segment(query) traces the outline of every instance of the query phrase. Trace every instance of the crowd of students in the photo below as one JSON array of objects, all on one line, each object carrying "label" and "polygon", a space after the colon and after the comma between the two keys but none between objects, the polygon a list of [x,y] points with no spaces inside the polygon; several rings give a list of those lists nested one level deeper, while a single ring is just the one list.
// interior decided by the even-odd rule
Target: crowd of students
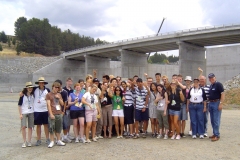
[{"label": "crowd of students", "polygon": [[[43,125],[47,144],[50,149],[55,145],[64,146],[72,141],[86,143],[95,142],[102,138],[112,138],[113,132],[116,134],[116,138],[121,139],[124,137],[136,139],[140,137],[146,138],[148,125],[150,120],[152,137],[167,139],[169,138],[178,140],[185,136],[185,132],[186,120],[188,120],[188,111],[190,116],[190,129],[189,134],[194,139],[207,137],[207,129],[208,113],[210,112],[213,131],[213,135],[209,137],[213,141],[219,140],[220,136],[219,130],[222,105],[224,98],[224,90],[222,84],[216,81],[216,76],[212,73],[208,75],[211,85],[206,85],[206,79],[202,74],[203,71],[199,67],[200,76],[192,80],[192,76],[186,76],[184,80],[181,75],[174,74],[170,81],[167,76],[155,73],[155,81],[145,73],[146,82],[136,75],[124,81],[119,76],[115,77],[112,75],[103,75],[101,84],[96,77],[96,71],[93,76],[87,75],[85,80],[79,79],[72,88],[73,82],[71,78],[66,78],[66,86],[62,88],[62,80],[56,80],[52,85],[51,91],[44,86],[49,83],[41,76],[36,83],[38,86],[34,87],[31,82],[27,82],[26,86],[20,94],[18,106],[21,122],[22,135],[24,143],[22,145],[23,148],[32,146],[31,142],[32,136],[32,128],[36,125],[37,140],[35,146],[41,145],[41,126]],[[74,138],[69,134],[71,125],[73,125]],[[55,134],[56,140],[53,139]]]}]

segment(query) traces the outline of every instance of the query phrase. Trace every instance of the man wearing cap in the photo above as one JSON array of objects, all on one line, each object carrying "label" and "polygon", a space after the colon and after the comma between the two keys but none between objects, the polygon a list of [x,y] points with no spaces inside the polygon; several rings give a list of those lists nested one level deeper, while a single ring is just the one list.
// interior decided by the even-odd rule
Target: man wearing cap
[{"label": "man wearing cap", "polygon": [[46,100],[46,96],[50,90],[44,86],[49,83],[45,81],[44,77],[40,77],[37,82],[34,83],[39,85],[39,87],[35,88],[34,93],[34,98],[35,96],[34,103],[34,124],[37,125],[37,130],[36,128],[37,135],[37,139],[36,146],[42,145],[41,144],[41,125],[44,125],[44,130],[46,138],[46,143],[50,143],[49,137],[48,122],[48,110]]},{"label": "man wearing cap", "polygon": [[219,140],[220,136],[219,130],[220,126],[220,122],[222,109],[223,108],[222,103],[224,101],[225,95],[223,86],[220,82],[216,81],[216,78],[214,74],[212,73],[211,72],[208,76],[210,83],[211,83],[209,93],[209,109],[211,121],[211,123],[213,130],[213,135],[209,137],[212,141],[216,141]]},{"label": "man wearing cap", "polygon": [[139,137],[138,130],[139,121],[143,121],[144,124],[143,129],[142,137],[145,138],[146,138],[147,125],[149,117],[148,110],[148,109],[149,93],[147,89],[143,86],[143,82],[141,78],[136,79],[137,87],[134,87],[135,95],[134,93],[135,109],[135,121],[136,135],[134,137],[135,139]]}]

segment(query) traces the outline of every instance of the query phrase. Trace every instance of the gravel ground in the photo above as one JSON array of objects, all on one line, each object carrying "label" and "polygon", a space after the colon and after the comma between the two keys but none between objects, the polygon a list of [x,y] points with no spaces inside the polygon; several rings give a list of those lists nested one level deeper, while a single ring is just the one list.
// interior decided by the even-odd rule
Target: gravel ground
[{"label": "gravel ground", "polygon": [[[240,110],[223,110],[220,133],[221,131],[221,139],[216,142],[212,142],[207,138],[201,140],[199,139],[194,140],[189,136],[180,140],[167,140],[151,138],[150,128],[148,129],[149,133],[146,139],[141,138],[137,139],[117,139],[114,137],[111,139],[102,139],[97,142],[92,142],[91,144],[73,143],[68,144],[64,147],[55,146],[50,149],[44,143],[38,147],[21,148],[22,138],[20,131],[20,121],[18,117],[17,103],[18,95],[16,94],[0,94],[0,108],[2,111],[0,115],[1,122],[0,127],[3,129],[0,138],[0,159],[59,159],[57,160],[66,159],[96,159],[100,160],[111,159],[172,159],[170,160],[179,159],[191,160],[194,159],[207,159],[211,160],[218,159],[224,160],[235,159],[240,159],[240,140],[239,136],[240,126]],[[32,143],[36,143],[36,134],[34,130],[33,135]],[[189,122],[188,120],[185,134],[189,129]],[[210,124],[208,134],[211,135],[212,131]],[[42,135],[42,141],[45,142],[45,137]],[[71,128],[71,135],[73,133]]]}]

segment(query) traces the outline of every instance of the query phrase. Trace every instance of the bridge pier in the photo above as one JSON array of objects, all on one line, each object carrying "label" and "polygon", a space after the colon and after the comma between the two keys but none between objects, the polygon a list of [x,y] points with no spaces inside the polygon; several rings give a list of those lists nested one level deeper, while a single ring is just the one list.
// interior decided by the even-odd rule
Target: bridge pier
[{"label": "bridge pier", "polygon": [[98,56],[85,55],[85,75],[90,74],[92,75],[93,73],[93,69],[96,69],[97,71],[97,77],[100,81],[101,80],[103,75],[109,74],[110,66],[110,59],[108,58],[96,57]]},{"label": "bridge pier", "polygon": [[201,67],[204,71],[206,74],[206,65],[205,52],[205,48],[200,46],[195,45],[183,42],[177,42],[177,43],[179,46],[179,74],[183,75],[183,77],[188,76],[192,76],[192,78],[195,78],[199,76],[198,66],[199,67]]},{"label": "bridge pier", "polygon": [[144,53],[139,53],[122,49],[118,51],[121,53],[122,73],[122,75],[120,75],[124,78],[129,78],[135,76],[133,75],[137,75],[141,78],[145,77],[144,76],[144,73],[147,72],[147,66],[148,68],[147,61],[147,55]]}]

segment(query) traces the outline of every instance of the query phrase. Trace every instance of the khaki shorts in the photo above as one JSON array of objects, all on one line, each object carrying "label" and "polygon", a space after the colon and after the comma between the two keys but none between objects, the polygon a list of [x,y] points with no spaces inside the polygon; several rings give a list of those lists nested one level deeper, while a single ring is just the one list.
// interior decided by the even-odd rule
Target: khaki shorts
[{"label": "khaki shorts", "polygon": [[[34,113],[27,113],[29,114],[25,114],[21,115],[24,117],[21,119],[21,127],[25,127],[32,128],[34,127]],[[28,127],[27,125],[28,123]]]},{"label": "khaki shorts", "polygon": [[62,129],[62,115],[60,114],[58,115],[54,115],[55,117],[55,119],[50,119],[52,118],[48,117],[49,131],[52,135],[53,134],[55,130],[55,133],[61,133]]}]

